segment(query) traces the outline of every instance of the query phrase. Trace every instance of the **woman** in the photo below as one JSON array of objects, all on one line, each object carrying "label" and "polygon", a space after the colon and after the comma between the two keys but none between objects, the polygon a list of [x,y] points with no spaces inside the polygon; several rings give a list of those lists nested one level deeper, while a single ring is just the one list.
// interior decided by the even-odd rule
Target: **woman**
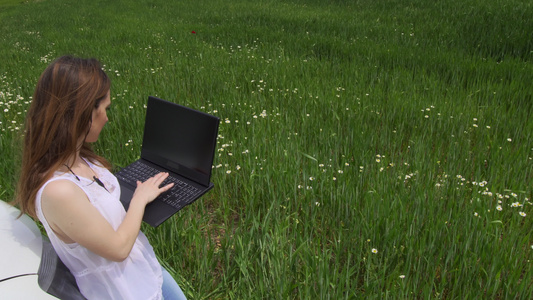
[{"label": "woman", "polygon": [[47,67],[38,81],[31,105],[27,113],[22,166],[16,200],[22,212],[38,218],[43,225],[57,254],[73,274],[81,292],[87,299],[185,299],[182,291],[170,275],[159,264],[147,239],[140,229],[145,206],[160,194],[171,188],[172,184],[161,187],[168,174],[162,173],[138,184],[127,213],[120,202],[120,188],[116,178],[109,172],[110,164],[91,150],[90,144],[97,140],[102,129],[108,120],[107,111],[111,104],[110,95],[110,80],[97,60],[65,56],[57,59]]}]

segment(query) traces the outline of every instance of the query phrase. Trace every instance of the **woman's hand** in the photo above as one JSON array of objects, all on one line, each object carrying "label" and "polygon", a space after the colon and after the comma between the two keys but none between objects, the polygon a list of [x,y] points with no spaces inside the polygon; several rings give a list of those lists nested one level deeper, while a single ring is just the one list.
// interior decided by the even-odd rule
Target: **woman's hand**
[{"label": "woman's hand", "polygon": [[168,173],[162,172],[150,178],[144,182],[137,181],[137,187],[132,198],[132,199],[138,199],[138,201],[143,201],[144,205],[145,205],[153,201],[156,197],[172,188],[174,184],[172,183],[166,185],[160,188],[160,186],[163,182],[169,175]]}]

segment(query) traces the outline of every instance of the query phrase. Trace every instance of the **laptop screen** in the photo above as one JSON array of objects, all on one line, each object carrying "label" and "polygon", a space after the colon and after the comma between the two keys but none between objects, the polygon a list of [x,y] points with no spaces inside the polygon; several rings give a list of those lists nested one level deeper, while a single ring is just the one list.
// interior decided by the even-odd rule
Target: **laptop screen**
[{"label": "laptop screen", "polygon": [[205,186],[209,186],[219,123],[219,118],[196,110],[150,96],[148,100],[141,157],[164,168],[197,182]]}]

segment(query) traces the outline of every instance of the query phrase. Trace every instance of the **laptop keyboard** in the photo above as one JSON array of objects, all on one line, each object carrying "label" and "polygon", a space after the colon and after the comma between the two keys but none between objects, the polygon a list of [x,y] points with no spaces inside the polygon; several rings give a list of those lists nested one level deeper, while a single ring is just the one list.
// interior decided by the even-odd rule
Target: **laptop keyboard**
[{"label": "laptop keyboard", "polygon": [[[176,208],[181,208],[191,202],[200,192],[200,190],[174,177],[169,176],[163,182],[161,186],[164,186],[170,183],[174,183],[174,186],[166,192],[161,194],[159,197],[162,201]],[[154,168],[139,161],[138,160],[115,174],[116,177],[136,187],[138,181],[143,182],[161,172]]]}]

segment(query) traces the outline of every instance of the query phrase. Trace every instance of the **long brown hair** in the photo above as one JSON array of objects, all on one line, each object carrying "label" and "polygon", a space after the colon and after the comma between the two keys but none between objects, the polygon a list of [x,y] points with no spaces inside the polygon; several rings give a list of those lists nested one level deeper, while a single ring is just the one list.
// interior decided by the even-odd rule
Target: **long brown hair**
[{"label": "long brown hair", "polygon": [[80,150],[78,143],[81,137],[86,138],[91,125],[92,112],[106,96],[110,89],[110,79],[102,69],[99,61],[95,59],[85,59],[68,56],[64,56],[57,59],[48,66],[42,74],[37,84],[31,104],[26,116],[24,144],[22,159],[22,165],[16,193],[15,203],[19,205],[21,212],[36,218],[35,205],[35,198],[38,191],[45,182],[52,177],[53,173],[79,150],[80,156],[88,159],[110,169],[110,164],[103,158],[95,154],[88,143],[83,142]]}]

